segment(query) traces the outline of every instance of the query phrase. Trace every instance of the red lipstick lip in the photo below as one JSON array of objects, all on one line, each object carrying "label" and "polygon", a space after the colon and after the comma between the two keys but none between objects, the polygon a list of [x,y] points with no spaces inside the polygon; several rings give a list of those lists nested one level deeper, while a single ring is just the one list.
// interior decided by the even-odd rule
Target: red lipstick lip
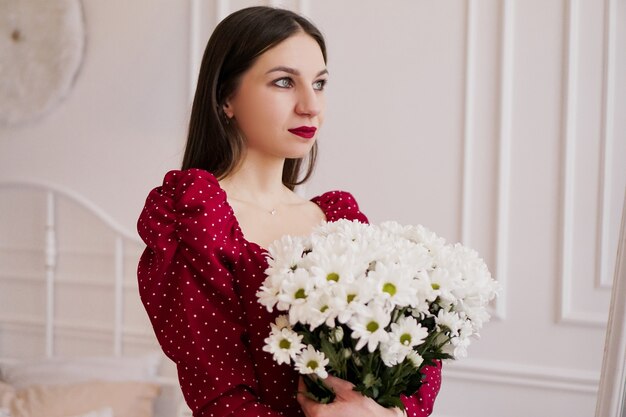
[{"label": "red lipstick lip", "polygon": [[294,134],[308,139],[313,137],[314,136],[317,129],[316,127],[301,126],[293,129],[289,129],[290,132]]}]

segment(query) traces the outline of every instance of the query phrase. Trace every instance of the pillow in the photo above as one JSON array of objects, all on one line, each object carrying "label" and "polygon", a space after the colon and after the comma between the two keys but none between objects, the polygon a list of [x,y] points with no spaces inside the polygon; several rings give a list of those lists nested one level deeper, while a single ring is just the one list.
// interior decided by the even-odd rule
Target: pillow
[{"label": "pillow", "polygon": [[162,353],[156,351],[146,355],[134,357],[84,357],[64,358],[60,357],[46,359],[11,362],[0,362],[0,380],[8,383],[16,388],[21,388],[36,384],[50,385],[60,383],[76,383],[95,379],[109,381],[148,381],[156,378],[162,357]]},{"label": "pillow", "polygon": [[108,407],[106,407],[101,409],[92,411],[84,414],[72,416],[73,417],[114,417],[112,408]]},{"label": "pillow", "polygon": [[153,383],[134,381],[89,381],[75,384],[35,385],[19,389],[4,383],[0,383],[0,409],[9,408],[12,417],[58,417],[77,416],[86,417],[105,416],[103,408],[110,408],[114,417],[153,417],[153,403],[159,392],[159,386]]}]

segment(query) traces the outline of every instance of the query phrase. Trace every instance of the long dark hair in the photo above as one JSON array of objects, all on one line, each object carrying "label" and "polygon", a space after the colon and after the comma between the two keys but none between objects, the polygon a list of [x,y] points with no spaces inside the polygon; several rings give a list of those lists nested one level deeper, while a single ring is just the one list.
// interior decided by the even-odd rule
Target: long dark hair
[{"label": "long dark hair", "polygon": [[[219,180],[237,168],[242,161],[245,145],[241,135],[233,123],[228,123],[223,110],[224,103],[236,90],[242,74],[253,65],[259,55],[301,30],[310,36],[319,44],[325,63],[327,59],[325,42],[321,32],[307,19],[289,10],[262,6],[243,8],[229,15],[217,25],[209,40],[202,59],[197,86],[192,107],[187,142],[181,169],[201,168],[213,173]],[[293,190],[295,186],[306,182],[312,174],[315,165],[317,153],[317,142],[315,142],[308,156],[308,168],[304,178],[298,182],[298,177],[304,158],[285,159],[282,178],[283,184]]]}]

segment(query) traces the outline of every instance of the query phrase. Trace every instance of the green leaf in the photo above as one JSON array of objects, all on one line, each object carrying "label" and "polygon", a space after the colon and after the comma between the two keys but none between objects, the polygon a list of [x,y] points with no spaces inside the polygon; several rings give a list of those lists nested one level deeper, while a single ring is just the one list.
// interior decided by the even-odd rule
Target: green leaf
[{"label": "green leaf", "polygon": [[401,409],[404,412],[405,408],[404,404],[399,397],[400,396],[382,396],[378,399],[378,403],[382,406],[388,408],[397,407]]},{"label": "green leaf", "polygon": [[380,378],[375,376],[371,373],[367,373],[364,378],[363,381],[364,385],[368,388],[378,387],[382,385],[382,382]]}]

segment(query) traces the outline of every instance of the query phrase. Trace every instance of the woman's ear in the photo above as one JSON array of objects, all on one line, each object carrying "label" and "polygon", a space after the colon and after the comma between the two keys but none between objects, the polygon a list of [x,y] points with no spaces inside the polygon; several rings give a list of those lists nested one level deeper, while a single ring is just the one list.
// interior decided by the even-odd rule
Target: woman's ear
[{"label": "woman's ear", "polygon": [[223,106],[222,105],[222,109],[227,118],[231,119],[234,115],[234,113],[231,105],[229,100],[226,100]]}]

